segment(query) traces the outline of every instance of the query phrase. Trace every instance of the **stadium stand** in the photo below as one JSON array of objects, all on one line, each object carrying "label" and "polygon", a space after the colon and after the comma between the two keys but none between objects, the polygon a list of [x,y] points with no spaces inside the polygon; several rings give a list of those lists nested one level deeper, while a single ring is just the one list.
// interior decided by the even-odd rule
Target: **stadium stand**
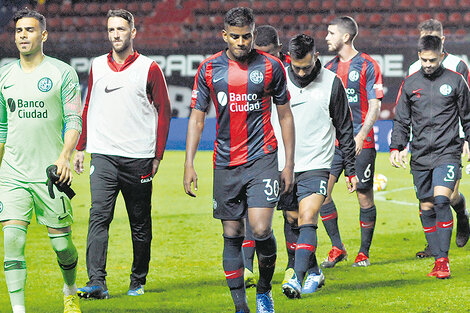
[{"label": "stadium stand", "polygon": [[[76,44],[91,46],[101,44],[104,36],[94,35],[105,28],[105,15],[110,8],[125,8],[134,13],[138,31],[145,31],[145,36],[137,36],[136,45],[144,49],[169,49],[194,45],[204,47],[220,46],[220,41],[213,39],[219,36],[223,21],[223,13],[236,6],[249,6],[255,11],[257,24],[273,24],[280,30],[281,40],[286,42],[291,35],[301,32],[309,33],[318,39],[323,39],[326,34],[326,24],[337,15],[351,15],[358,21],[360,28],[358,40],[372,46],[388,44],[392,45],[401,44],[405,45],[415,41],[417,37],[416,24],[426,19],[435,18],[443,22],[448,36],[455,42],[470,42],[470,37],[465,29],[470,27],[470,0],[353,0],[349,1],[341,0],[268,0],[264,1],[244,0],[175,0],[141,1],[91,0],[86,1],[54,0],[46,0],[44,5],[37,5],[35,1],[17,1],[19,7],[27,5],[37,9],[46,15],[50,32],[57,33],[49,38],[56,44],[68,48]],[[3,30],[8,32],[14,27],[11,21]],[[382,37],[390,39],[384,43]],[[5,8],[0,8],[4,12],[10,8]],[[13,45],[7,41],[5,45]]]}]

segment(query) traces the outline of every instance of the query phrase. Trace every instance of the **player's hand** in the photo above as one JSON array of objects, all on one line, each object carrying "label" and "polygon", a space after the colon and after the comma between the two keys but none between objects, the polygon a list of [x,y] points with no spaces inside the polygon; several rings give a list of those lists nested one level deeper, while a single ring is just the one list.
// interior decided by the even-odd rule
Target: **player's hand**
[{"label": "player's hand", "polygon": [[346,176],[345,178],[346,182],[346,186],[349,192],[351,193],[355,191],[356,191],[357,187],[357,176],[355,175],[353,176]]},{"label": "player's hand", "polygon": [[466,156],[467,157],[467,161],[470,161],[470,152],[469,145],[468,141],[465,141],[463,146],[462,155],[464,157]]},{"label": "player's hand", "polygon": [[192,165],[188,165],[187,167],[185,164],[184,175],[184,179],[183,183],[185,191],[186,194],[192,197],[196,197],[196,195],[193,191],[191,187],[192,184],[194,184],[194,190],[197,191],[197,174]]},{"label": "player's hand", "polygon": [[74,169],[77,174],[81,174],[84,170],[84,151],[78,151],[78,149],[75,153],[73,161]]},{"label": "player's hand", "polygon": [[58,181],[60,183],[66,183],[67,185],[71,185],[71,184],[73,177],[70,165],[70,160],[60,156],[58,160],[54,163],[57,167],[57,173],[60,177]]},{"label": "player's hand", "polygon": [[294,173],[293,168],[294,167],[286,166],[281,173],[281,178],[280,176],[281,181],[281,185],[282,189],[281,193],[289,193],[293,190],[294,182]]},{"label": "player's hand", "polygon": [[355,148],[356,154],[356,156],[360,154],[363,148],[363,145],[365,138],[359,134],[354,137],[354,138],[356,145],[356,150]]},{"label": "player's hand", "polygon": [[397,168],[401,167],[406,168],[406,158],[403,158],[403,154],[397,150],[392,150],[390,153],[390,155],[389,160],[392,166]]},{"label": "player's hand", "polygon": [[159,160],[155,158],[154,158],[152,162],[152,177],[154,177],[158,170],[160,162],[160,160]]}]

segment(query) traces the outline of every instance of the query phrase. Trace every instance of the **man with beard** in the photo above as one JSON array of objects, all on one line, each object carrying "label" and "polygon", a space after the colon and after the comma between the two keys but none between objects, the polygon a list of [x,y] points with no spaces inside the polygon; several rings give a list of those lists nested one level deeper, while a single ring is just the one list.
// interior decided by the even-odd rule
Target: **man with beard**
[{"label": "man with beard", "polygon": [[[356,148],[356,162],[355,166],[357,177],[357,194],[360,210],[359,216],[361,231],[361,246],[352,267],[365,267],[370,265],[369,253],[376,221],[376,208],[374,203],[373,182],[376,155],[373,126],[378,117],[383,96],[382,76],[377,62],[365,53],[358,52],[355,48],[353,42],[358,33],[358,26],[354,19],[348,16],[336,18],[329,24],[326,39],[329,51],[336,52],[337,56],[327,63],[325,67],[336,73],[340,78],[345,86],[352,115]],[[332,198],[333,187],[344,168],[347,156],[337,147],[332,165],[328,186],[328,194],[320,211],[321,218],[332,243],[332,247],[327,258],[321,265],[327,268],[334,267],[336,263],[346,258],[347,253],[340,236],[337,210]]]},{"label": "man with beard", "polygon": [[[455,240],[457,247],[464,247],[468,241],[470,235],[469,214],[466,208],[466,203],[464,195],[459,191],[460,179],[456,183],[454,190],[450,198],[451,206],[454,210],[456,214],[456,220],[457,228]],[[442,66],[461,74],[468,83],[469,79],[469,70],[467,64],[461,59],[458,56],[451,54],[444,49],[444,59],[442,62]],[[420,37],[423,37],[427,35],[432,35],[440,37],[444,46],[445,41],[445,37],[443,33],[443,26],[438,20],[430,19],[419,24],[418,29],[420,32]],[[429,247],[427,245],[424,250],[416,253],[416,257],[422,258],[433,256]],[[422,61],[418,60],[409,67],[409,74],[410,75],[420,70]],[[470,157],[468,142],[464,142],[464,147],[462,152],[464,156]],[[405,149],[402,154],[406,161],[407,149]],[[422,222],[422,216],[420,213],[420,218]]]},{"label": "man with beard", "polygon": [[83,114],[83,129],[74,159],[74,168],[77,173],[83,173],[84,149],[91,153],[90,184],[92,203],[90,214],[87,242],[87,268],[89,280],[85,287],[79,288],[78,293],[80,297],[101,299],[109,297],[106,281],[106,262],[109,226],[113,218],[117,194],[121,191],[125,202],[131,228],[133,247],[133,258],[128,295],[135,296],[143,294],[149,267],[152,234],[151,219],[151,206],[152,180],[158,169],[165,148],[171,115],[171,110],[166,83],[162,71],[154,61],[133,50],[133,40],[136,35],[133,16],[128,10],[109,10],[107,28],[109,41],[112,45],[112,51],[108,54],[94,58],[90,72],[87,97]]},{"label": "man with beard", "polygon": [[416,195],[419,200],[423,228],[428,244],[435,259],[434,267],[428,276],[444,279],[451,277],[448,255],[453,227],[453,216],[450,207],[450,198],[457,182],[461,176],[461,154],[463,141],[459,135],[459,126],[461,122],[465,135],[465,140],[470,141],[470,92],[464,77],[460,74],[444,67],[442,63],[445,57],[442,41],[439,36],[427,35],[420,38],[418,46],[418,55],[421,62],[421,69],[413,74],[405,78],[398,93],[397,102],[390,147],[390,161],[393,167],[406,167],[402,153],[410,138],[410,127],[412,132],[411,148],[413,152],[411,158],[410,164]]},{"label": "man with beard", "polygon": [[[292,38],[289,44],[289,55],[292,63],[287,68],[287,76],[288,88],[291,94],[291,104],[296,132],[295,157],[295,164],[294,168],[295,178],[293,192],[282,194],[278,206],[289,214],[290,223],[297,227],[299,235],[296,241],[295,250],[294,272],[282,286],[283,293],[290,298],[300,298],[302,294],[309,294],[313,293],[324,284],[325,278],[319,267],[316,259],[318,214],[321,206],[327,195],[327,183],[335,149],[335,138],[337,138],[345,157],[345,173],[348,191],[353,193],[357,183],[354,166],[355,160],[355,145],[351,115],[345,90],[341,81],[334,73],[322,67],[312,37],[302,34]],[[283,154],[284,146],[279,144],[279,167],[282,168],[284,161]],[[277,135],[279,131],[277,123],[273,121],[273,126]]]},{"label": "man with beard", "polygon": [[[237,312],[249,312],[246,296],[244,280],[244,264],[242,246],[245,234],[245,219],[248,214],[255,243],[260,273],[257,285],[257,312],[274,312],[274,305],[271,293],[271,282],[275,267],[276,255],[276,242],[272,230],[272,220],[280,189],[285,192],[292,188],[294,160],[294,130],[284,67],[279,59],[263,52],[253,49],[255,33],[254,17],[251,8],[238,7],[227,12],[224,21],[223,38],[229,48],[213,55],[201,63],[196,74],[191,104],[192,110],[188,124],[184,178],[184,190],[190,196],[195,196],[192,186],[197,190],[197,177],[194,167],[194,159],[204,126],[205,115],[212,99],[217,113],[217,131],[214,152],[213,217],[222,220],[224,243],[223,266],[227,282]],[[277,141],[270,121],[271,115],[271,99],[276,104],[286,153],[285,166],[280,176],[278,171],[277,152]]]}]

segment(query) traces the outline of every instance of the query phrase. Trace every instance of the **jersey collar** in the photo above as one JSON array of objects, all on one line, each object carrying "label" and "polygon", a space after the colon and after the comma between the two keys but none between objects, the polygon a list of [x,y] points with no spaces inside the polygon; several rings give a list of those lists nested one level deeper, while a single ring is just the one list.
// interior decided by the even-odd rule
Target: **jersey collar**
[{"label": "jersey collar", "polygon": [[112,50],[108,55],[107,57],[108,65],[113,71],[118,72],[122,71],[129,67],[138,57],[140,55],[136,50],[133,54],[129,55],[123,64],[120,64],[115,61],[112,56]]}]

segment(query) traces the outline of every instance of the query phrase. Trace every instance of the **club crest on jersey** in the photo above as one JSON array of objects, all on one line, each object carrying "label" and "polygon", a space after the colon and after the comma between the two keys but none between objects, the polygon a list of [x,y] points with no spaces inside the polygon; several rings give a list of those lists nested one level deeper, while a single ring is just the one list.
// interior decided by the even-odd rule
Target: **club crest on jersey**
[{"label": "club crest on jersey", "polygon": [[53,85],[52,81],[51,79],[47,77],[44,77],[40,79],[37,86],[40,91],[43,92],[47,92],[51,90]]},{"label": "club crest on jersey", "polygon": [[441,94],[445,96],[449,95],[452,91],[452,87],[448,84],[443,84],[440,88],[440,90],[439,88]]},{"label": "club crest on jersey", "polygon": [[259,84],[263,81],[264,77],[263,73],[258,70],[255,70],[250,73],[250,80],[255,84]]},{"label": "club crest on jersey", "polygon": [[356,71],[352,71],[348,74],[350,75],[348,76],[350,81],[354,82],[358,80],[359,78],[359,73]]},{"label": "club crest on jersey", "polygon": [[222,106],[226,106],[228,99],[227,94],[222,91],[220,91],[217,95],[217,99],[220,105]]}]

